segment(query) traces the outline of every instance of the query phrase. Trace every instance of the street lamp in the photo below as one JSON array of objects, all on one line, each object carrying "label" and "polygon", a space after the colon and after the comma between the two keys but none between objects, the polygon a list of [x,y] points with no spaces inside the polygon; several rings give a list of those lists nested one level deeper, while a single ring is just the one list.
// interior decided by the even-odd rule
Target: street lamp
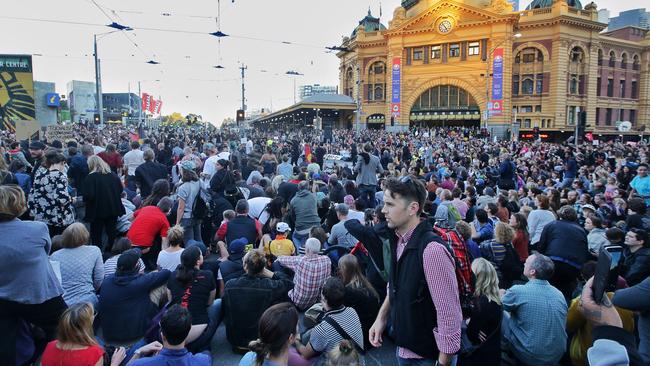
[{"label": "street lamp", "polygon": [[488,54],[486,61],[486,75],[485,73],[486,81],[486,106],[485,121],[484,126],[487,132],[488,127],[488,123],[490,118],[490,112],[489,108],[490,102],[490,84],[489,80],[490,76],[490,61],[496,49],[498,48],[508,41],[512,41],[521,37],[523,35],[520,33],[516,33],[509,37],[503,40],[493,47]]},{"label": "street lamp", "polygon": [[113,22],[113,23],[107,25],[107,27],[115,29],[113,31],[98,34],[94,34],[94,57],[95,65],[96,99],[97,111],[99,118],[99,124],[104,125],[103,107],[102,94],[100,61],[98,56],[97,41],[99,35],[101,40],[101,38],[110,34],[121,31],[129,31],[133,30],[133,28]]},{"label": "street lamp", "polygon": [[[285,73],[286,75],[295,76],[303,76],[305,75],[301,73],[294,70],[290,70]],[[296,79],[294,76],[293,81],[293,88],[294,100],[294,104],[298,103],[297,102],[296,97]]]}]

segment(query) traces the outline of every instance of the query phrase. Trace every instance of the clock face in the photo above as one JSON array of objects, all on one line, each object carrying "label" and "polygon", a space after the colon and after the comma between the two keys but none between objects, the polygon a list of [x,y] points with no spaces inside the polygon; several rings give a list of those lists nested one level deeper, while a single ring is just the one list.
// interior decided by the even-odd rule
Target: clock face
[{"label": "clock face", "polygon": [[440,33],[446,33],[450,32],[452,28],[452,24],[451,21],[447,20],[442,20],[438,25],[438,29]]}]

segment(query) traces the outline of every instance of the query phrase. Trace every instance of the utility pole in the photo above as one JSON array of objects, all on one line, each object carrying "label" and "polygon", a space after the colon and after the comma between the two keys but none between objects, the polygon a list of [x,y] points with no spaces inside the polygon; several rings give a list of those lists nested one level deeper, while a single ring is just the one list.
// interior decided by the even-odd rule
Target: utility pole
[{"label": "utility pole", "polygon": [[138,127],[140,127],[142,123],[142,99],[141,88],[141,84],[139,80],[138,83],[138,94],[140,99],[139,108]]},{"label": "utility pole", "polygon": [[357,73],[357,88],[356,99],[357,105],[355,121],[355,127],[356,131],[359,131],[360,127],[361,113],[361,101],[360,97],[361,93],[360,91],[362,86],[361,79],[360,68],[358,65],[356,69]]},{"label": "utility pole", "polygon": [[245,97],[245,70],[248,68],[243,64],[239,67],[241,71],[242,85],[241,84],[242,99],[242,104],[241,108],[244,112],[246,110]]},{"label": "utility pole", "polygon": [[96,96],[97,102],[96,102],[99,118],[100,125],[104,124],[103,108],[102,93],[101,82],[101,78],[100,61],[98,57],[97,44],[97,35],[94,35],[94,52],[95,68]]}]

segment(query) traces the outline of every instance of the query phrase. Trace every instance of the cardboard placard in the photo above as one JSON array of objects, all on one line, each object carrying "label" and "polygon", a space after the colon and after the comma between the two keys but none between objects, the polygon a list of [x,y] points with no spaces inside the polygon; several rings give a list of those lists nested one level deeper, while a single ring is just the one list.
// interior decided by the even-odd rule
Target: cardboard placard
[{"label": "cardboard placard", "polygon": [[69,140],[74,140],[75,136],[74,125],[52,125],[47,127],[46,134],[48,141],[58,140],[61,142],[65,142]]},{"label": "cardboard placard", "polygon": [[16,133],[16,138],[18,141],[23,140],[34,140],[39,138],[40,128],[40,123],[35,120],[21,120],[19,121],[15,121]]}]

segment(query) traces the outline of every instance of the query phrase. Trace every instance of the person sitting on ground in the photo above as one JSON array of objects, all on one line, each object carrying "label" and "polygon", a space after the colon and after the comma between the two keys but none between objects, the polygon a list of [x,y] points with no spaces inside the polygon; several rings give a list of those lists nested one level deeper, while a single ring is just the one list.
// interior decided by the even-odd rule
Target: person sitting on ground
[{"label": "person sitting on ground", "polygon": [[472,311],[470,317],[466,320],[467,324],[466,339],[474,350],[472,354],[461,353],[459,363],[463,365],[499,365],[501,358],[501,332],[500,334],[502,311],[501,300],[499,296],[499,282],[495,268],[490,262],[483,258],[476,258],[471,265],[472,272],[476,275],[476,280]]},{"label": "person sitting on ground", "polygon": [[170,277],[171,272],[165,269],[160,271],[143,274],[138,273],[138,262],[141,253],[136,249],[131,249],[122,253],[117,262],[117,269],[114,275],[110,276],[103,281],[97,309],[98,313],[96,320],[100,324],[102,331],[102,336],[106,343],[112,345],[131,345],[140,340],[151,326],[152,320],[158,311],[166,290],[164,286]]},{"label": "person sitting on ground", "polygon": [[219,324],[221,315],[221,305],[220,300],[215,301],[216,287],[213,274],[208,271],[200,270],[204,259],[200,249],[196,246],[191,246],[183,251],[181,257],[181,263],[171,276],[167,284],[169,290],[171,294],[171,303],[179,304],[190,311],[192,320],[192,328],[185,341],[191,351],[198,352],[209,348],[209,344]]},{"label": "person sitting on ground", "polygon": [[480,258],[480,248],[472,238],[472,229],[469,223],[461,220],[456,223],[455,228],[460,235],[464,241],[471,258]]},{"label": "person sitting on ground", "polygon": [[362,358],[353,345],[352,341],[348,340],[343,340],[339,343],[338,347],[334,347],[327,355],[327,360],[325,366],[358,366],[362,365]]},{"label": "person sitting on ground", "polygon": [[[337,224],[333,225],[327,242],[328,246],[338,245],[347,248],[352,248],[359,241],[354,236],[353,237],[345,226],[346,221],[352,219],[349,215],[349,207],[346,203],[336,204],[335,209],[336,215],[339,221]],[[338,255],[334,258],[337,259]]]},{"label": "person sitting on ground", "polygon": [[319,254],[321,249],[321,243],[316,238],[309,238],[305,243],[305,249],[306,251],[304,256],[282,256],[278,257],[277,262],[282,266],[295,272],[294,279],[295,287],[289,293],[289,297],[296,306],[301,310],[305,310],[317,302],[320,290],[323,285],[331,273],[331,261],[329,257]]},{"label": "person sitting on ground", "polygon": [[587,216],[585,220],[585,229],[588,233],[587,237],[588,243],[588,248],[590,253],[595,257],[597,257],[603,247],[607,246],[609,243],[606,236],[606,232],[603,226],[603,222],[601,218],[593,214]]},{"label": "person sitting on ground", "polygon": [[525,262],[524,274],[529,280],[526,284],[514,286],[502,294],[501,300],[505,311],[502,323],[502,348],[511,356],[527,365],[556,365],[564,354],[567,342],[567,335],[565,329],[567,314],[567,305],[563,295],[558,289],[552,286],[549,282],[553,275],[554,263],[549,257],[538,253],[532,253]]},{"label": "person sitting on ground", "polygon": [[168,246],[167,236],[170,225],[167,216],[171,211],[173,206],[173,202],[169,197],[165,197],[160,200],[156,206],[147,206],[135,211],[133,215],[134,219],[128,232],[127,235],[133,246],[139,248],[143,254],[143,259],[148,270],[152,270],[156,268],[156,262],[160,249]]},{"label": "person sitting on ground", "polygon": [[243,258],[246,253],[247,239],[245,238],[240,238],[231,242],[225,258],[222,255],[218,273],[218,279],[219,293],[223,294],[225,284],[230,280],[238,278],[244,274],[243,262]]},{"label": "person sitting on ground", "polygon": [[380,306],[380,299],[378,294],[363,273],[360,265],[356,257],[350,253],[342,256],[338,263],[340,277],[345,287],[344,305],[353,308],[359,316],[363,331],[364,341],[364,345],[369,348],[372,347],[368,341],[369,331],[377,316]]},{"label": "person sitting on ground", "polygon": [[476,219],[472,226],[472,234],[471,239],[478,244],[480,244],[484,241],[492,239],[494,235],[494,227],[485,210],[477,210],[475,216],[476,214]]},{"label": "person sitting on ground", "polygon": [[[497,271],[501,288],[507,289],[511,286],[513,281],[519,279],[509,275],[513,272],[513,271],[505,266],[511,265],[505,261],[508,248],[512,246],[512,241],[514,237],[514,231],[506,224],[502,222],[497,222],[493,239],[482,242],[480,246],[481,256],[492,263]],[[520,272],[518,276],[522,276]]]},{"label": "person sitting on ground", "polygon": [[[111,257],[104,262],[104,279],[114,274],[116,270],[117,266],[117,262],[121,254],[127,250],[131,249],[132,245],[129,239],[125,237],[117,239],[115,243],[112,248]],[[144,273],[145,267],[144,263],[141,258],[138,262],[138,273]]]},{"label": "person sitting on ground", "polygon": [[160,321],[162,344],[156,341],[139,348],[135,352],[128,366],[180,365],[197,366],[208,366],[213,364],[210,355],[204,353],[196,354],[192,354],[189,350],[185,348],[187,337],[192,327],[192,317],[189,310],[177,304],[170,307],[165,313]]},{"label": "person sitting on ground", "polygon": [[619,270],[622,277],[624,277],[629,286],[633,286],[641,282],[646,278],[650,277],[650,238],[645,230],[635,229],[629,230],[625,237],[625,244]]},{"label": "person sitting on ground", "polygon": [[175,271],[178,266],[181,262],[180,258],[184,250],[184,230],[180,225],[176,225],[168,229],[167,234],[167,241],[169,246],[161,251],[158,256],[157,262],[156,262],[159,269],[166,269],[170,271]]},{"label": "person sitting on ground", "polygon": [[296,252],[295,246],[291,240],[287,238],[288,232],[291,230],[288,224],[284,222],[279,222],[276,226],[276,231],[277,233],[275,239],[270,242],[267,246],[264,246],[264,250],[267,256],[273,261],[280,256],[293,256]]},{"label": "person sitting on ground", "polygon": [[238,366],[288,366],[290,357],[290,348],[296,340],[296,334],[299,317],[297,310],[291,303],[286,302],[274,305],[267,309],[262,315],[259,322],[259,337],[249,343],[248,348],[251,350],[243,356]]},{"label": "person sitting on ground", "polygon": [[[59,322],[57,334],[57,339],[48,343],[42,356],[41,361],[41,366],[66,366],[89,365],[104,365],[104,349],[97,342],[93,334],[93,325],[94,311],[93,306],[89,303],[81,302],[73,305],[63,313]],[[125,348],[120,347],[115,349],[114,353],[110,357],[110,366],[119,366],[126,356]]]},{"label": "person sitting on ground", "polygon": [[247,239],[247,244],[251,244],[255,245],[262,236],[262,226],[259,221],[248,216],[249,208],[248,202],[244,199],[240,199],[237,203],[235,209],[236,217],[221,225],[216,235],[221,253],[229,245],[231,241],[244,237]]},{"label": "person sitting on ground", "polygon": [[82,223],[74,223],[65,229],[62,235],[62,241],[63,249],[57,251],[51,256],[51,260],[59,262],[64,292],[63,296],[68,306],[82,302],[88,302],[95,306],[98,300],[96,292],[100,287],[104,278],[104,269],[101,250],[97,246],[87,245],[90,238],[88,231]]},{"label": "person sitting on ground", "polygon": [[273,272],[266,268],[266,259],[262,250],[251,250],[243,258],[245,274],[235,279],[229,280],[225,285],[222,298],[222,305],[224,313],[227,339],[234,349],[245,348],[249,342],[256,338],[258,322],[264,310],[270,306],[289,300],[288,293],[295,285],[280,271]]},{"label": "person sitting on ground", "polygon": [[315,361],[314,358],[318,357],[322,357],[336,347],[343,339],[351,339],[354,347],[360,350],[364,350],[364,336],[362,333],[362,327],[357,312],[352,308],[344,306],[345,291],[345,287],[340,279],[336,277],[331,277],[324,283],[321,295],[321,302],[325,313],[322,321],[312,329],[309,339],[306,345],[296,343],[296,350],[303,358],[315,362],[323,361],[321,360]]}]

